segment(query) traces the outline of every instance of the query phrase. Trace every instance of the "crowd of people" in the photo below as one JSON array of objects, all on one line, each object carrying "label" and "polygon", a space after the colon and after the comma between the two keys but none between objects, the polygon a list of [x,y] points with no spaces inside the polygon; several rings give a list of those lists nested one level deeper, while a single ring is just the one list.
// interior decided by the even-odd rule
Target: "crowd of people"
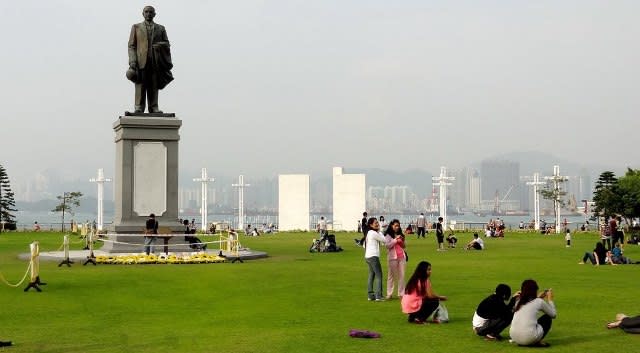
[{"label": "crowd of people", "polygon": [[[365,261],[368,267],[367,293],[369,301],[382,301],[393,299],[395,293],[400,300],[402,312],[407,315],[408,322],[413,324],[440,323],[436,314],[448,297],[436,293],[431,283],[432,265],[426,261],[420,261],[405,285],[404,276],[408,258],[405,239],[400,221],[393,219],[385,229],[375,217],[368,218],[364,212],[362,223],[363,238],[354,240],[365,248]],[[473,332],[487,340],[501,340],[503,331],[509,326],[510,341],[521,346],[544,347],[550,346],[544,339],[551,329],[552,321],[557,315],[552,288],[540,290],[537,282],[532,279],[526,279],[520,284],[520,289],[512,295],[510,285],[499,283],[494,292],[479,303],[472,319]],[[605,242],[597,242],[594,251],[585,253],[582,263],[588,260],[597,265],[606,263],[631,263],[622,254],[620,236],[610,251],[605,248]],[[627,332],[640,333],[640,317],[630,318],[623,314],[618,314],[615,321],[608,324],[609,328],[621,328]],[[386,296],[383,296],[383,272],[380,257],[380,249],[383,245],[387,252],[387,285]],[[484,250],[484,242],[476,232],[472,240],[465,245],[466,250]],[[452,232],[446,239],[449,247],[453,248],[458,240]],[[437,251],[443,248],[444,233],[437,240],[438,244]],[[438,229],[443,229],[442,218],[439,218],[440,227],[434,227],[438,237]],[[571,240],[569,231],[566,237],[568,247]],[[498,223],[495,230],[499,230],[502,226]]]}]

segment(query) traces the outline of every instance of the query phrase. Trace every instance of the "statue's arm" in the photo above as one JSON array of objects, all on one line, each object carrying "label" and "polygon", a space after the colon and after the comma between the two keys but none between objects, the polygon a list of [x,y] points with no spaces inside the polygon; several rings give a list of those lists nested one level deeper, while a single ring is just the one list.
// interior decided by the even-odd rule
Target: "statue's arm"
[{"label": "statue's arm", "polygon": [[128,43],[128,49],[129,63],[130,67],[135,68],[137,65],[138,60],[137,57],[137,48],[136,29],[136,25],[134,24],[131,29],[130,35]]}]

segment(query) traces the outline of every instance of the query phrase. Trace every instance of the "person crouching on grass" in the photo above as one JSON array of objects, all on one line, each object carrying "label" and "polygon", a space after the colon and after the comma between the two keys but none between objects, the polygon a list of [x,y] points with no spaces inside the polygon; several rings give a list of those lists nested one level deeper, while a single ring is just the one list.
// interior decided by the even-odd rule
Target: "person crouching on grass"
[{"label": "person crouching on grass", "polygon": [[[514,315],[511,323],[510,332],[511,339],[520,346],[549,347],[548,343],[542,341],[550,330],[552,325],[552,319],[556,317],[557,313],[553,300],[553,293],[551,289],[544,290],[542,293],[538,294],[538,286],[535,280],[529,279],[522,282],[520,295],[514,309]],[[544,315],[537,317],[539,311],[543,311]]]},{"label": "person crouching on grass", "polygon": [[[472,323],[474,332],[479,336],[483,336],[488,340],[498,340],[502,339],[501,332],[511,323],[513,316],[513,308],[520,293],[519,291],[511,298],[511,289],[507,284],[499,284],[496,288],[494,293],[485,298],[478,306],[473,316]],[[508,305],[504,302],[510,299]]]},{"label": "person crouching on grass", "polygon": [[[428,317],[432,315],[439,306],[439,301],[446,301],[448,297],[438,295],[433,292],[430,279],[431,273],[431,264],[426,261],[422,261],[417,266],[413,274],[405,287],[405,293],[402,297],[401,304],[403,313],[408,314],[408,323],[423,324],[427,321]],[[433,323],[439,323],[434,318]]]}]

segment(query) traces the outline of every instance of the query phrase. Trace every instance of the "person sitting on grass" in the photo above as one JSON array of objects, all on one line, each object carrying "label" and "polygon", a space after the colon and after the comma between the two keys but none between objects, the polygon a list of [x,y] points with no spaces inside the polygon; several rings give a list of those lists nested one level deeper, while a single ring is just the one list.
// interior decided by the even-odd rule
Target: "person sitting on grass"
[{"label": "person sitting on grass", "polygon": [[602,242],[597,242],[593,251],[594,252],[585,252],[582,261],[578,263],[583,265],[588,258],[592,264],[597,266],[606,264],[607,260],[611,263],[610,254],[611,253],[607,251],[604,246]]},{"label": "person sitting on grass", "polygon": [[[616,242],[611,252],[611,258],[612,264],[616,265],[617,264],[630,264],[634,263],[630,258],[623,256],[623,251],[619,242]],[[635,262],[637,264],[639,262]]]},{"label": "person sitting on grass", "polygon": [[[499,284],[496,288],[494,293],[483,300],[478,306],[473,316],[472,323],[474,332],[479,336],[483,336],[488,340],[498,340],[502,339],[501,332],[511,323],[513,316],[513,308],[520,293],[519,291],[511,298],[511,288],[505,284]],[[510,299],[508,305],[504,302]]]},{"label": "person sitting on grass", "polygon": [[620,313],[616,315],[616,320],[607,324],[607,329],[619,328],[623,330],[624,332],[629,333],[636,334],[640,334],[640,316],[630,317],[624,314]]},{"label": "person sitting on grass", "polygon": [[[431,271],[431,266],[429,262],[425,261],[421,261],[417,266],[413,274],[405,287],[405,293],[402,297],[401,302],[402,312],[408,314],[408,322],[416,324],[424,324],[431,315],[435,312],[439,305],[439,301],[446,301],[448,297],[438,295],[433,292],[430,279]],[[432,322],[439,323],[435,318]]]},{"label": "person sitting on grass", "polygon": [[450,233],[446,238],[448,245],[449,248],[455,248],[458,240],[454,233]]},{"label": "person sitting on grass", "polygon": [[483,250],[484,248],[484,244],[483,240],[479,237],[477,233],[474,233],[473,237],[475,237],[466,245],[465,249],[468,250]]}]

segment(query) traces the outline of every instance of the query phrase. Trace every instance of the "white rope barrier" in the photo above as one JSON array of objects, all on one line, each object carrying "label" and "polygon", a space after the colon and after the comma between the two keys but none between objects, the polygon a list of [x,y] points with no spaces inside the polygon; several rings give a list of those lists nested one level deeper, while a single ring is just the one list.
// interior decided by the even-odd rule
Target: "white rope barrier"
[{"label": "white rope barrier", "polygon": [[5,278],[3,274],[0,271],[0,280],[10,287],[17,287],[21,285],[25,280],[30,272],[32,263],[30,262],[23,277],[18,283],[14,284],[9,283]]},{"label": "white rope barrier", "polygon": [[[176,246],[183,246],[208,244],[223,243],[227,242],[225,241],[227,240],[222,240],[218,241],[203,242],[193,243],[173,243],[167,245]],[[142,245],[139,243],[131,243],[125,242],[106,239],[97,239],[98,241],[111,243],[116,244],[130,245],[137,246]],[[162,244],[154,244],[157,246],[162,246]],[[157,237],[160,238],[162,237]]]}]

